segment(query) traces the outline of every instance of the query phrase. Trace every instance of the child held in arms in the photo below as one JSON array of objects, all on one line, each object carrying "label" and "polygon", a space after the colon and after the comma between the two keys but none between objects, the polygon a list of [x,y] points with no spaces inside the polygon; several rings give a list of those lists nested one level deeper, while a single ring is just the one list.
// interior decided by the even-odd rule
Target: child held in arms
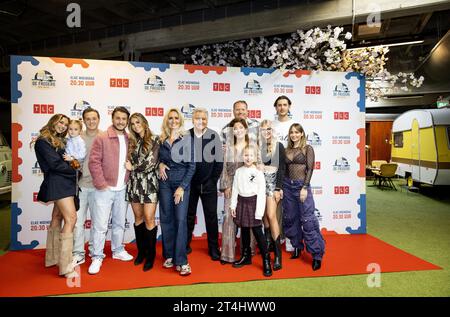
[{"label": "child held in arms", "polygon": [[69,132],[68,130],[69,137],[67,141],[66,148],[66,152],[64,155],[64,160],[69,161],[71,165],[74,169],[78,169],[81,167],[86,156],[86,146],[84,141],[81,136],[82,124],[80,120],[71,120],[69,124]]}]

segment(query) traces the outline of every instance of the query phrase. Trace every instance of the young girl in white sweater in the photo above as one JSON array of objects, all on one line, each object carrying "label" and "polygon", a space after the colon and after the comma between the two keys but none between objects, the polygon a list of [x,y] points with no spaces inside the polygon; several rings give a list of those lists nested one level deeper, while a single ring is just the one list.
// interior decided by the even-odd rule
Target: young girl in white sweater
[{"label": "young girl in white sweater", "polygon": [[262,228],[262,219],[265,209],[265,194],[266,186],[263,172],[256,168],[257,155],[257,147],[249,145],[244,148],[243,156],[244,160],[244,165],[236,170],[233,182],[230,209],[232,215],[237,226],[241,228],[241,242],[243,245],[241,257],[239,260],[233,263],[233,267],[238,268],[252,263],[251,257],[250,238],[250,228],[255,237],[263,259],[263,272],[264,276],[271,276],[272,274],[270,259],[270,255],[268,251],[266,242]]}]

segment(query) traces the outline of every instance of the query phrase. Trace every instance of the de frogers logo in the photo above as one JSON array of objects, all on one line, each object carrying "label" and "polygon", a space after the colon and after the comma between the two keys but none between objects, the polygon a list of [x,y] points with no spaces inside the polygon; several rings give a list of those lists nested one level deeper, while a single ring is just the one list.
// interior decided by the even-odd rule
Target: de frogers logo
[{"label": "de frogers logo", "polygon": [[43,70],[41,70],[36,73],[32,79],[32,85],[33,87],[45,89],[50,88],[54,88],[56,84],[56,81],[53,76],[49,71]]},{"label": "de frogers logo", "polygon": [[258,95],[263,93],[263,90],[259,82],[255,80],[251,79],[246,84],[244,88],[244,93],[248,95]]},{"label": "de frogers logo", "polygon": [[145,91],[152,92],[164,92],[165,90],[166,85],[164,83],[162,78],[156,75],[153,75],[149,77],[144,85],[144,87]]},{"label": "de frogers logo", "polygon": [[346,97],[350,96],[350,91],[348,87],[345,83],[340,83],[336,85],[333,91],[333,96],[338,97]]},{"label": "de frogers logo", "polygon": [[74,117],[81,117],[83,112],[85,109],[90,107],[90,104],[86,101],[82,100],[78,100],[73,106],[71,110],[71,116]]},{"label": "de frogers logo", "polygon": [[307,135],[307,143],[312,146],[321,146],[322,144],[322,140],[320,138],[319,134],[315,132],[312,132]]},{"label": "de frogers logo", "polygon": [[32,167],[32,174],[36,176],[42,176],[43,174],[43,173],[39,165],[38,161],[36,161],[34,165]]},{"label": "de frogers logo", "polygon": [[191,119],[192,117],[193,112],[195,108],[196,107],[191,104],[187,104],[182,106],[181,111],[183,114],[185,119]]},{"label": "de frogers logo", "polygon": [[346,172],[350,170],[350,166],[347,159],[343,157],[336,159],[333,165],[333,171],[340,172]]}]

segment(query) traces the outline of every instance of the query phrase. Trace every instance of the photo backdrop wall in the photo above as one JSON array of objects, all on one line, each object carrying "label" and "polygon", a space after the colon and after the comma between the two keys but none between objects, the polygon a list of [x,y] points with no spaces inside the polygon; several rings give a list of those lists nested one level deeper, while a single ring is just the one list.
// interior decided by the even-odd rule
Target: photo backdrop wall
[{"label": "photo backdrop wall", "polygon": [[[366,232],[364,134],[365,112],[364,77],[357,73],[296,71],[289,72],[272,69],[254,68],[218,67],[77,59],[22,56],[11,56],[13,178],[11,240],[11,249],[15,250],[45,247],[46,232],[51,216],[52,206],[37,202],[36,197],[43,178],[34,151],[29,144],[54,113],[63,113],[72,118],[80,118],[83,110],[90,106],[96,108],[101,114],[100,127],[104,131],[111,123],[111,112],[117,106],[126,106],[130,112],[141,112],[146,116],[153,131],[159,134],[163,117],[168,108],[175,107],[180,108],[186,120],[186,128],[192,128],[192,110],[197,107],[206,107],[209,112],[209,127],[218,131],[233,118],[232,107],[234,101],[244,99],[249,104],[249,117],[259,120],[276,118],[273,102],[280,95],[286,95],[292,100],[291,113],[293,120],[302,124],[308,136],[308,142],[315,148],[316,164],[311,183],[316,204],[316,213],[324,233],[354,234]],[[128,207],[125,242],[134,241],[132,209]],[[197,223],[194,233],[197,237],[205,234],[204,218],[200,203],[197,215]],[[219,229],[223,218],[223,197],[220,193],[218,209]],[[90,226],[90,216],[84,225],[88,233]]]}]

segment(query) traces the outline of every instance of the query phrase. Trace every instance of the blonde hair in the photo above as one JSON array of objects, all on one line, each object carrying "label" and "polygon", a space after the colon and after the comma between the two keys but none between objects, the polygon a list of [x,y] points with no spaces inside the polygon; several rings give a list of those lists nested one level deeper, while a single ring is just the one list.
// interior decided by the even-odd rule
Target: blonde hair
[{"label": "blonde hair", "polygon": [[71,121],[70,119],[69,126],[73,124],[78,124],[78,125],[80,128],[80,132],[82,131],[83,127],[81,120],[76,119],[72,119]]},{"label": "blonde hair", "polygon": [[288,149],[292,149],[294,146],[294,142],[291,140],[290,135],[291,130],[294,128],[298,131],[304,134],[303,135],[301,138],[300,142],[300,146],[299,146],[303,153],[306,146],[306,136],[303,128],[299,123],[295,123],[290,126],[288,134]]},{"label": "blonde hair", "polygon": [[[46,125],[39,130],[39,136],[35,139],[44,139],[48,141],[54,148],[59,149],[65,149],[65,138],[68,132],[68,128],[61,134],[57,133],[55,129],[55,125],[63,119],[67,119],[68,124],[70,122],[70,118],[63,114],[56,114],[51,117]],[[30,143],[30,147],[34,145],[35,140]]]},{"label": "blonde hair", "polygon": [[185,134],[184,127],[184,119],[182,114],[181,111],[176,108],[172,108],[168,110],[163,119],[163,121],[161,129],[161,142],[163,142],[169,138],[170,136],[170,130],[168,126],[168,124],[169,114],[172,112],[176,112],[179,118],[180,122],[180,127],[179,131],[180,135],[184,135]]},{"label": "blonde hair", "polygon": [[153,145],[152,138],[153,134],[149,128],[148,120],[140,113],[133,113],[130,117],[128,125],[129,125],[129,132],[130,130],[129,137],[129,157],[136,148],[138,140],[142,138],[137,134],[131,127],[131,121],[135,118],[139,120],[144,130],[143,145],[145,155],[152,149]]},{"label": "blonde hair", "polygon": [[[268,145],[267,149],[269,154],[271,154],[275,152],[277,143],[277,139],[276,139],[273,127],[272,122],[273,121],[265,119],[261,122],[260,126],[260,130],[263,126],[270,126],[272,129],[272,135],[270,141],[270,148]],[[264,140],[262,139],[266,140],[265,138],[260,138],[261,142],[260,143]],[[269,142],[265,142],[268,144],[269,144]]]},{"label": "blonde hair", "polygon": [[248,144],[244,147],[243,152],[244,154],[246,150],[247,151],[253,151],[254,157],[255,158],[253,164],[254,165],[256,166],[258,161],[258,152],[259,150],[257,146],[252,144]]}]

